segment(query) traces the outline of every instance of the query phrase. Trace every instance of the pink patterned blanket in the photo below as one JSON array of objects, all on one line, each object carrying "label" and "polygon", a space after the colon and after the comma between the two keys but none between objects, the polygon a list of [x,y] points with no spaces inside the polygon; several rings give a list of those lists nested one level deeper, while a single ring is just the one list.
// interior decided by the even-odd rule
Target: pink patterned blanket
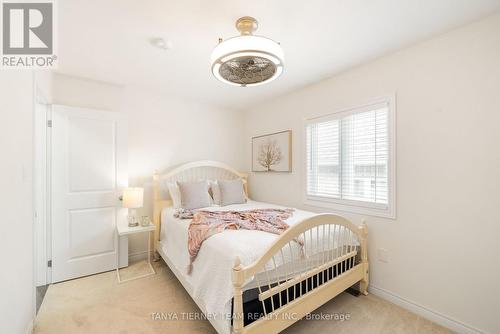
[{"label": "pink patterned blanket", "polygon": [[294,209],[254,209],[256,210],[238,211],[197,211],[194,215],[188,231],[188,248],[190,256],[190,264],[188,268],[188,275],[192,270],[192,265],[204,241],[211,236],[229,229],[235,230],[240,229],[265,231],[270,233],[279,234],[283,233],[289,226],[284,221],[292,216]]}]

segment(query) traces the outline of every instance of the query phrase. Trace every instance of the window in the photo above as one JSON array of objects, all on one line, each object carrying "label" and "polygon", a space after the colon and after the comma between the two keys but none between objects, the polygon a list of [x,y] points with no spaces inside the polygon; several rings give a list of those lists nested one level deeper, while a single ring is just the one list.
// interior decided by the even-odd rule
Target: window
[{"label": "window", "polygon": [[306,201],[310,204],[318,206],[326,206],[336,209],[387,217],[394,217],[394,191],[395,187],[394,166],[394,147],[393,104],[390,98],[370,105],[309,120],[306,127],[307,170],[306,181]]}]

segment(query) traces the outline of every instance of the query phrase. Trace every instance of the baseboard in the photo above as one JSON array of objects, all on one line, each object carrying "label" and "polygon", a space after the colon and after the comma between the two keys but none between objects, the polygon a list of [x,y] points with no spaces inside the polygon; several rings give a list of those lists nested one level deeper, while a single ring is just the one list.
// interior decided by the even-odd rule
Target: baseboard
[{"label": "baseboard", "polygon": [[[129,255],[129,263],[131,262],[135,262],[147,259],[147,255],[148,251],[140,251],[142,252],[138,252],[130,254]],[[152,253],[151,256],[153,255]]]},{"label": "baseboard", "polygon": [[463,323],[440,313],[427,308],[414,302],[410,301],[384,289],[379,288],[369,284],[369,292],[376,296],[386,300],[401,307],[451,330],[458,333],[469,334],[484,334],[484,332],[478,329]]},{"label": "baseboard", "polygon": [[32,334],[34,329],[34,320],[33,320],[29,322],[26,328],[25,333],[28,334]]}]

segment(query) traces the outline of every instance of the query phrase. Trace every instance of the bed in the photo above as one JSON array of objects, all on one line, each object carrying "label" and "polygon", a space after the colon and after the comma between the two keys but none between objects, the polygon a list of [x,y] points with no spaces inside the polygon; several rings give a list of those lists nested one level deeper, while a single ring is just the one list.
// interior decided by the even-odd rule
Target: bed
[{"label": "bed", "polygon": [[[331,214],[319,214],[295,209],[293,215],[285,221],[290,227],[280,235],[250,230],[232,230],[213,235],[204,242],[189,274],[187,269],[190,262],[187,246],[189,221],[174,217],[174,210],[166,188],[166,183],[176,181],[227,180],[241,178],[248,195],[247,176],[220,162],[208,161],[199,161],[183,165],[163,174],[156,173],[153,178],[154,215],[153,220],[156,227],[154,238],[155,257],[161,256],[219,334],[260,333],[278,333],[348,288],[355,286],[363,294],[367,294],[368,279],[367,238],[367,228],[364,224],[359,227],[342,217]],[[223,206],[212,206],[202,209],[209,211],[235,211],[270,208],[284,208],[277,205],[249,200],[245,203]]]}]

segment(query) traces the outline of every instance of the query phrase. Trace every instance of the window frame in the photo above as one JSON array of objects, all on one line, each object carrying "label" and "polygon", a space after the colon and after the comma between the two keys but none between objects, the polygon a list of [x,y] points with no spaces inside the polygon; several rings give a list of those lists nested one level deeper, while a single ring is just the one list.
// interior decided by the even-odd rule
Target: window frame
[{"label": "window frame", "polygon": [[[396,96],[395,94],[373,99],[363,104],[353,107],[341,109],[331,113],[325,114],[310,118],[304,120],[303,133],[303,164],[304,172],[302,176],[302,185],[303,203],[306,205],[326,209],[332,209],[336,211],[348,212],[365,215],[395,219],[396,217]],[[340,119],[355,114],[373,110],[376,106],[381,104],[387,104],[388,108],[388,175],[388,195],[387,204],[376,203],[311,195],[307,194],[307,178],[308,171],[307,160],[307,125],[325,121]]]}]

